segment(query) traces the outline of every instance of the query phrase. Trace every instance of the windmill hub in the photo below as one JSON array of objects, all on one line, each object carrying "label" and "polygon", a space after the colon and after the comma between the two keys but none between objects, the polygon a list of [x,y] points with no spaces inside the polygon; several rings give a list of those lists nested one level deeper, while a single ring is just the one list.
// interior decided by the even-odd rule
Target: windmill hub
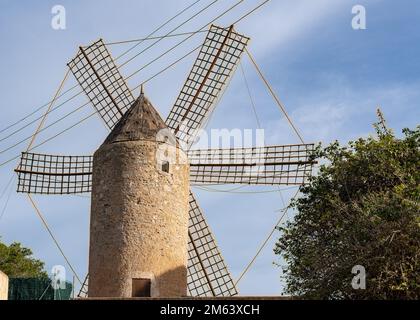
[{"label": "windmill hub", "polygon": [[[156,140],[157,133],[167,127],[160,116],[145,96],[141,94],[111,132],[102,145],[94,154],[93,167],[89,269],[89,297],[124,297],[147,296],[158,297],[187,295],[188,226],[189,194],[189,167],[186,154],[176,145]],[[161,157],[159,151],[162,147],[172,158],[180,161],[170,162]]]}]

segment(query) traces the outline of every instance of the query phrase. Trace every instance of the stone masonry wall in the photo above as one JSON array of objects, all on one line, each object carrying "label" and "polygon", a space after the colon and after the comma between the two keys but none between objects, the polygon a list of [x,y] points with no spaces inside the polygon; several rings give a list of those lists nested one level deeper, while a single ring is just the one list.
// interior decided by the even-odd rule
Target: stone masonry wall
[{"label": "stone masonry wall", "polygon": [[[174,297],[187,295],[187,268],[189,168],[185,154],[176,147],[147,140],[103,144],[94,155],[90,234],[89,281],[89,297],[132,297],[132,278],[152,278],[152,297]],[[169,173],[163,172],[156,155],[159,146],[165,146],[165,154],[178,157],[180,164],[169,163]]]}]

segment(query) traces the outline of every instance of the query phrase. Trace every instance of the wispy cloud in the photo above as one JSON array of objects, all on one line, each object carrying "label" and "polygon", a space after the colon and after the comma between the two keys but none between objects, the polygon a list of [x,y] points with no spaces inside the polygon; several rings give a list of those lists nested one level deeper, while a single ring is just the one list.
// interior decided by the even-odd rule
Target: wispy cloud
[{"label": "wispy cloud", "polygon": [[[291,113],[291,117],[307,141],[318,141],[327,143],[337,139],[344,143],[359,136],[366,136],[366,128],[370,128],[376,120],[376,110],[379,106],[389,120],[389,125],[398,131],[406,126],[414,127],[420,116],[419,106],[420,102],[420,83],[395,83],[380,87],[368,87],[360,88],[344,80],[338,81],[338,77],[332,77],[324,84],[325,91],[312,93],[298,99]],[[279,120],[268,122],[267,135],[271,141],[289,141],[296,138],[284,117]],[[409,122],[406,117],[407,113],[414,115]]]},{"label": "wispy cloud", "polygon": [[[351,12],[351,5],[352,1],[347,0],[333,1],[329,0],[307,1],[298,0],[300,1],[271,1],[264,10],[264,18],[258,15],[250,18],[250,23],[244,28],[244,32],[249,31],[250,34],[254,35],[255,51],[256,54],[269,55],[273,50],[283,46],[289,47],[294,45],[304,39],[306,35],[323,24],[339,10],[345,10],[348,8],[347,12]],[[351,17],[349,15],[349,22]]]}]

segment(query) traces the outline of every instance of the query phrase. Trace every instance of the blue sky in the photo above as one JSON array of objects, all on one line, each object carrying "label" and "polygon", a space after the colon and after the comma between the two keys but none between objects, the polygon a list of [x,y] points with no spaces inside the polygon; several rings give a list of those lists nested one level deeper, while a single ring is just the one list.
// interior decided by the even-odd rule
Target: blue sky
[{"label": "blue sky", "polygon": [[[337,0],[272,0],[263,8],[237,25],[235,29],[253,38],[249,48],[307,142],[321,142],[325,144],[337,139],[344,143],[350,139],[371,134],[377,105],[381,107],[389,125],[399,134],[404,127],[414,127],[419,123],[420,75],[420,4],[414,1],[368,0],[363,1]],[[109,42],[143,37],[194,0],[118,1],[22,1],[0,0],[0,71],[1,105],[0,131],[50,100],[65,72],[66,64],[76,52],[79,45],[85,45],[101,37]],[[252,194],[248,191],[273,191],[272,187],[247,187],[237,190],[245,193],[211,192],[196,189],[197,197],[206,214],[234,278],[238,277],[281,214],[278,210],[286,204],[295,190]],[[73,196],[34,196],[52,229],[81,277],[86,274],[90,198]],[[53,265],[65,263],[24,195],[14,193],[17,181],[13,181],[8,204],[0,221],[0,235],[5,242],[18,241],[33,249],[35,257],[45,260],[49,271]],[[243,65],[268,144],[294,143],[298,141],[245,56]],[[256,123],[241,73],[237,72],[206,128],[256,128]],[[92,154],[108,133],[97,117],[92,119],[35,150],[39,152],[66,154]],[[274,295],[282,292],[281,271],[271,263],[279,259],[273,254],[274,236],[238,286],[242,295]],[[193,55],[146,85],[146,94],[165,119],[193,61]],[[185,53],[204,39],[201,33],[131,79],[128,84],[133,87]],[[177,32],[192,31],[201,27],[236,0],[219,0],[205,12],[181,28]],[[0,142],[0,164],[26,148],[27,141],[5,152],[1,151],[33,133],[35,124]],[[173,38],[162,42],[124,67],[121,72],[126,76],[181,39]],[[36,143],[40,142],[72,124],[91,112],[90,106],[38,135]],[[351,28],[352,7],[357,4],[365,5],[367,14],[367,29],[355,31]],[[61,3],[66,9],[67,30],[51,29],[51,7]],[[217,22],[222,25],[228,25],[257,4],[257,0],[247,0]],[[70,103],[48,117],[47,125],[86,101],[84,97]],[[0,166],[0,193],[6,187],[16,162]],[[199,4],[158,33],[163,34],[212,1],[202,0]],[[114,56],[127,49],[127,45],[115,45],[110,48]],[[0,211],[5,207],[9,192],[8,188],[0,200]],[[13,131],[0,132],[0,141]],[[212,189],[226,190],[235,186],[220,186]],[[70,78],[65,88],[74,85],[74,79]]]}]

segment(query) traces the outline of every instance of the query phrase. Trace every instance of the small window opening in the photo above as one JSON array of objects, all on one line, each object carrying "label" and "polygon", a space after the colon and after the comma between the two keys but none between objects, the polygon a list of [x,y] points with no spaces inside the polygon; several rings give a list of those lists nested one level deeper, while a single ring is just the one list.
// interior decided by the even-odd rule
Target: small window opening
[{"label": "small window opening", "polygon": [[151,280],[149,279],[139,278],[141,279],[132,279],[132,297],[151,297]]},{"label": "small window opening", "polygon": [[162,164],[162,171],[169,173],[169,162],[167,161],[163,161]]}]

